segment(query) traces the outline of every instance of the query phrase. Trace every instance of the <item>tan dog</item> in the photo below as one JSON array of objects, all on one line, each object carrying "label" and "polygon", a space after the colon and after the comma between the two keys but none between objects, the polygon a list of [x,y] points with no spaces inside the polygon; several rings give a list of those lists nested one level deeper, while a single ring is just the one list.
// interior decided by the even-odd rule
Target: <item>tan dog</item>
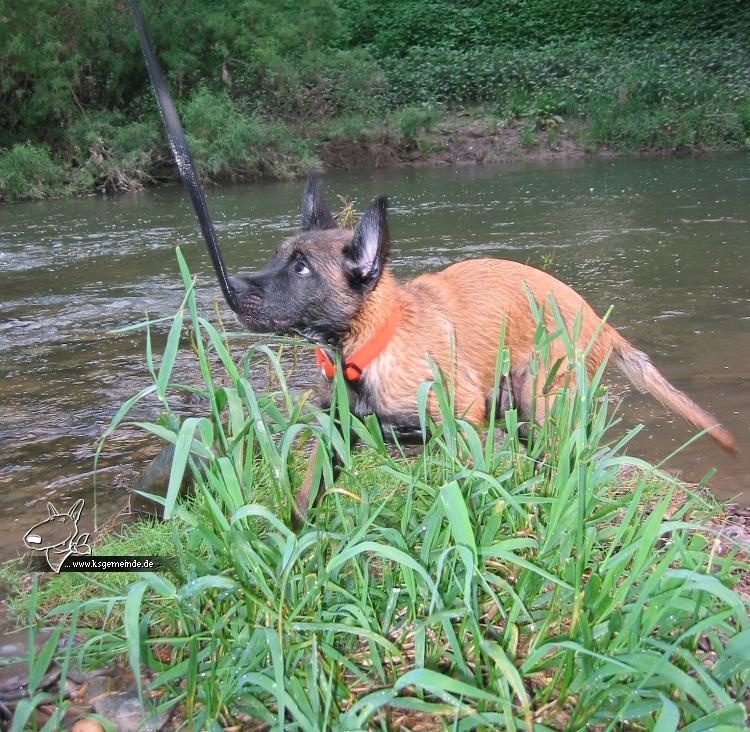
[{"label": "tan dog", "polygon": [[[416,394],[421,383],[434,378],[429,358],[451,379],[457,413],[476,425],[485,422],[493,388],[500,333],[505,322],[505,345],[510,351],[510,389],[514,403],[526,419],[541,419],[547,404],[546,394],[532,394],[534,383],[529,372],[536,326],[527,292],[540,304],[554,298],[569,333],[581,313],[579,345],[582,350],[600,329],[585,362],[591,376],[610,353],[614,363],[637,388],[648,392],[695,427],[706,430],[726,451],[737,451],[732,436],[713,417],[668,382],[651,363],[648,356],[629,343],[612,326],[603,322],[579,294],[547,273],[513,261],[482,259],[462,261],[434,274],[423,274],[407,282],[398,283],[385,266],[389,250],[385,198],[376,199],[353,231],[338,228],[319,191],[315,178],[311,176],[303,200],[302,233],[281,242],[270,264],[258,273],[229,279],[236,296],[240,321],[252,331],[295,333],[340,354],[353,412],[359,416],[375,414],[386,432],[419,432],[419,421]],[[548,391],[552,394],[567,376],[567,355],[558,338],[550,344],[550,364],[562,361]],[[297,499],[298,518],[307,515],[312,487],[313,459]],[[330,354],[322,349],[317,353],[326,388],[334,368]],[[550,332],[556,326],[547,306],[545,320]],[[546,381],[545,373],[535,379],[540,388]],[[536,414],[529,414],[534,403]]]}]

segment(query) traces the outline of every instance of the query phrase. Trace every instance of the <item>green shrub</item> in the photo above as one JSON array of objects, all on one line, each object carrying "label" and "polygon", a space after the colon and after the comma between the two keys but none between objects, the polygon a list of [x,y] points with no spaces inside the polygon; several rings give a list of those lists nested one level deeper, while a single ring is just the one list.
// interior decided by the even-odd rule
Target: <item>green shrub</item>
[{"label": "green shrub", "polygon": [[292,120],[304,120],[333,117],[337,115],[360,114],[368,115],[381,110],[384,79],[379,66],[365,49],[330,49],[325,51],[311,51],[296,59],[280,58],[262,79],[242,90],[241,96],[268,115],[277,115]]},{"label": "green shrub", "polygon": [[250,177],[264,173],[283,177],[297,173],[315,164],[315,158],[309,151],[305,142],[294,137],[289,129],[283,122],[275,120],[270,121],[257,114],[244,114],[226,92],[213,92],[204,87],[198,90],[182,110],[183,121],[191,150],[199,175],[209,180]]},{"label": "green shrub", "polygon": [[409,144],[413,144],[422,132],[430,132],[438,121],[442,118],[443,114],[441,110],[431,107],[406,107],[396,111],[392,116],[392,123],[402,138]]},{"label": "green shrub", "polygon": [[606,43],[583,40],[558,41],[539,48],[477,47],[467,50],[436,47],[411,49],[403,58],[383,60],[387,104],[396,107],[442,103],[456,108],[465,105],[493,105],[501,117],[534,119],[540,127],[547,127],[550,120],[561,115],[584,117],[591,126],[590,138],[594,145],[606,144],[624,148],[657,147],[743,146],[750,131],[744,111],[750,104],[750,56],[745,46],[727,37],[691,43],[616,41]]},{"label": "green shrub", "polygon": [[[228,0],[219,4],[194,0],[142,0],[144,19],[178,106],[193,117],[195,153],[204,177],[213,179],[262,175],[288,176],[316,162],[311,150],[317,141],[384,139],[413,148],[431,120],[420,120],[418,109],[481,107],[501,117],[528,119],[544,129],[556,116],[579,117],[589,126],[587,145],[623,148],[746,147],[750,138],[750,4],[741,0],[675,0],[611,2],[532,0],[521,2],[426,0],[321,0],[303,4],[268,0]],[[137,189],[163,168],[166,151],[148,79],[126,7],[106,0],[80,0],[61,9],[55,0],[38,0],[33,15],[21,4],[11,2],[3,15],[0,71],[0,147],[28,142],[48,144],[66,171],[67,190]],[[368,122],[359,129],[351,122],[358,117]],[[28,195],[41,194],[32,184]]]},{"label": "green shrub", "polygon": [[750,26],[750,7],[742,0],[723,0],[707,4],[704,0],[629,0],[622,2],[607,0],[528,0],[512,2],[493,0],[474,0],[470,3],[446,0],[337,0],[342,9],[341,20],[353,42],[371,47],[379,58],[408,55],[412,48],[437,46],[465,51],[477,46],[509,46],[533,48],[558,39],[572,40],[581,38],[608,39],[623,38],[629,41],[676,39],[692,41],[721,33],[747,39]]},{"label": "green shrub", "polygon": [[535,124],[530,123],[526,123],[521,129],[519,136],[519,142],[523,148],[530,149],[536,146]]},{"label": "green shrub", "polygon": [[152,179],[152,172],[155,166],[166,159],[168,154],[159,118],[153,113],[146,121],[130,122],[119,112],[98,112],[78,120],[69,131],[67,152],[72,171],[71,186],[80,192],[94,188],[99,191],[120,190],[137,190]]},{"label": "green shrub", "polygon": [[342,114],[333,118],[323,126],[318,135],[319,139],[326,141],[342,140],[367,142],[386,139],[388,135],[384,123],[378,119],[368,115],[353,113],[355,114]]},{"label": "green shrub", "polygon": [[52,158],[49,148],[45,145],[36,145],[29,143],[15,145],[8,150],[0,152],[0,197],[10,201],[23,198],[39,199],[60,194],[64,191],[65,172],[62,166]]}]

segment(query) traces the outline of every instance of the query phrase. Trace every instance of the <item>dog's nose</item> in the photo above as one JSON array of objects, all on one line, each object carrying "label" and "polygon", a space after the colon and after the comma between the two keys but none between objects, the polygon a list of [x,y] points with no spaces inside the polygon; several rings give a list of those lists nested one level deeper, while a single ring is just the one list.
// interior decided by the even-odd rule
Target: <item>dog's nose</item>
[{"label": "dog's nose", "polygon": [[253,284],[249,277],[229,275],[227,279],[230,287],[240,297],[247,294],[249,290],[254,289]]},{"label": "dog's nose", "polygon": [[262,291],[262,281],[260,275],[250,274],[248,275],[228,276],[228,281],[229,285],[238,297],[243,298],[256,297],[260,295]]},{"label": "dog's nose", "polygon": [[227,277],[227,281],[231,289],[238,294],[242,292],[245,288],[242,278],[237,276],[229,275]]}]

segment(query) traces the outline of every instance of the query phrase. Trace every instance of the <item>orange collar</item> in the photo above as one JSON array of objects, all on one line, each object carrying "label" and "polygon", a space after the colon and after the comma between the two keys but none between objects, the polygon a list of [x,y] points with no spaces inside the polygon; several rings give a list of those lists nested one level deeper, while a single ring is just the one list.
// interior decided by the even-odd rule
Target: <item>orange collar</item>
[{"label": "orange collar", "polygon": [[[347,358],[343,361],[343,375],[346,380],[352,382],[359,380],[365,368],[381,354],[388,344],[400,320],[400,307],[394,305],[388,318],[381,328],[368,340]],[[316,348],[316,364],[326,378],[330,379],[335,376],[335,364],[324,349]]]}]

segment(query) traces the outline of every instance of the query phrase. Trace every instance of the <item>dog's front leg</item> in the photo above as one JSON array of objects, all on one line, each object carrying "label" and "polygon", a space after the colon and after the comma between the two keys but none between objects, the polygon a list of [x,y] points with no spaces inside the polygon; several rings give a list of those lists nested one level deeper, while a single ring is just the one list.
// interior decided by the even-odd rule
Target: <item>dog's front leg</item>
[{"label": "dog's front leg", "polygon": [[[331,468],[332,483],[337,482],[343,467],[343,461],[336,451],[331,448],[331,454],[321,445],[320,440],[316,438],[309,460],[304,480],[296,495],[292,516],[292,527],[296,530],[303,524],[311,507],[318,504],[328,488],[325,478],[325,461],[328,460]],[[354,448],[359,441],[353,430],[350,434],[350,448]],[[316,465],[320,461],[320,467]]]},{"label": "dog's front leg", "polygon": [[[325,468],[323,461],[318,467],[319,457],[327,452],[321,446],[320,441],[316,440],[309,458],[306,472],[303,482],[296,495],[292,518],[292,527],[296,530],[304,523],[311,504],[311,497],[314,497],[315,503],[319,501],[326,489],[325,480]],[[340,470],[341,461],[334,450],[330,460],[334,482]]]},{"label": "dog's front leg", "polygon": [[[292,529],[297,530],[304,522],[310,507],[311,497],[314,497],[315,503],[319,501],[326,489],[325,480],[325,466],[322,461],[319,470],[316,474],[316,465],[318,461],[318,456],[326,451],[320,445],[320,440],[314,437],[313,447],[308,460],[308,464],[305,476],[296,496],[291,518]],[[315,401],[320,409],[325,410],[330,409],[330,382],[326,379],[321,378],[318,385]],[[339,458],[332,449],[331,462],[332,473],[334,482],[339,472],[341,462]]]}]

